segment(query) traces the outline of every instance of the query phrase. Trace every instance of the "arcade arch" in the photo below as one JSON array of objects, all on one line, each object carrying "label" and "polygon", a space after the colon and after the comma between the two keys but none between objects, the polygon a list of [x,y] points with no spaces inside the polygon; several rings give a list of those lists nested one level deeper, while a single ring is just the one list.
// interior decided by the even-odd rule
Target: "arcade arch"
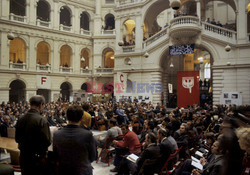
[{"label": "arcade arch", "polygon": [[65,67],[71,67],[71,61],[72,51],[71,47],[67,45],[63,45],[60,50],[60,66]]},{"label": "arcade arch", "polygon": [[84,49],[81,50],[81,54],[80,58],[81,56],[80,62],[81,68],[86,69],[90,68],[89,67],[89,62],[90,54],[89,50],[84,48]]},{"label": "arcade arch", "polygon": [[109,13],[109,15],[108,13],[105,17],[105,25],[104,30],[111,30],[115,29],[115,19],[114,15]]},{"label": "arcade arch", "polygon": [[10,13],[12,13],[16,15],[22,16],[26,16],[26,0],[17,0],[19,1],[15,0],[10,0]]},{"label": "arcade arch", "polygon": [[25,41],[20,38],[13,38],[15,39],[10,41],[9,52],[9,61],[15,63],[25,63],[26,61],[26,46]]},{"label": "arcade arch", "polygon": [[26,91],[26,86],[24,82],[20,80],[14,80],[10,83],[9,88],[10,88],[9,93],[9,101],[11,102],[15,102],[17,103],[21,101],[25,101]]},{"label": "arcade arch", "polygon": [[60,87],[61,91],[60,89],[60,93],[62,96],[63,101],[69,101],[70,99],[71,94],[72,96],[72,87],[71,83],[67,82],[63,82]]},{"label": "arcade arch", "polygon": [[105,48],[107,49],[104,49],[102,56],[103,54],[103,58],[104,68],[114,68],[114,53],[113,49],[109,48]]},{"label": "arcade arch", "polygon": [[43,41],[41,42],[39,42],[37,46],[37,61],[36,59],[37,64],[42,65],[50,64],[50,47],[48,43]]},{"label": "arcade arch", "polygon": [[122,34],[124,45],[124,46],[131,45],[135,45],[135,21],[133,19],[129,19],[127,20],[123,23],[123,27],[122,30],[123,28]]},{"label": "arcade arch", "polygon": [[47,1],[41,0],[38,1],[40,2],[37,2],[37,19],[39,19],[43,21],[48,21],[46,22],[50,21],[50,6]]},{"label": "arcade arch", "polygon": [[[172,107],[173,108],[177,106],[177,72],[182,71],[199,71],[199,77],[200,95],[204,94],[209,103],[212,103],[212,92],[211,94],[212,83],[211,66],[213,63],[213,57],[209,50],[208,51],[205,47],[199,46],[201,47],[195,47],[194,51],[195,52],[191,54],[179,55],[175,55],[173,56],[169,55],[169,49],[166,49],[162,55],[161,58],[160,64],[162,68],[163,72],[162,73],[162,81],[164,89],[163,90],[164,96],[168,107]],[[199,99],[202,106],[204,105],[204,103],[203,99]],[[170,92],[171,86],[172,88],[172,92]]]},{"label": "arcade arch", "polygon": [[86,12],[82,12],[82,14],[80,16],[80,28],[84,29],[85,30],[89,30],[87,31],[91,30],[89,28],[90,18],[88,13]]},{"label": "arcade arch", "polygon": [[64,6],[60,8],[60,24],[61,24],[65,26],[71,26],[71,10],[68,8],[70,7]]}]

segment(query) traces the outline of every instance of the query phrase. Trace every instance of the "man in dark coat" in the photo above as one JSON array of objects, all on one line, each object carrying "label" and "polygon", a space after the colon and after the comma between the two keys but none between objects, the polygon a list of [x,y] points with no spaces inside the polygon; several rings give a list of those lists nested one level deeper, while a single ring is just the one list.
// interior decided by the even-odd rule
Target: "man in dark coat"
[{"label": "man in dark coat", "polygon": [[96,156],[96,147],[94,139],[91,131],[82,128],[80,125],[83,114],[83,109],[79,106],[75,105],[71,106],[67,109],[67,115],[68,125],[64,128],[55,132],[53,136],[53,149],[55,156],[59,163],[59,175],[92,175],[92,169],[91,162],[93,162]]},{"label": "man in dark coat", "polygon": [[[157,136],[160,148],[161,155],[160,159],[159,163],[160,161],[160,168],[162,168],[169,157],[171,153],[172,154],[173,154],[175,150],[174,149],[173,145],[171,143],[168,139],[167,137],[167,133],[165,129],[162,128],[157,131]],[[171,164],[170,162],[168,168],[168,169],[172,169]]]},{"label": "man in dark coat", "polygon": [[16,128],[16,132],[15,139],[19,146],[20,152],[20,163],[21,167],[22,175],[34,175],[34,174],[38,175],[47,174],[45,171],[44,162],[48,148],[51,143],[51,138],[50,134],[49,125],[46,119],[40,115],[44,107],[45,101],[44,96],[37,95],[30,98],[30,110],[22,117],[17,121]]}]

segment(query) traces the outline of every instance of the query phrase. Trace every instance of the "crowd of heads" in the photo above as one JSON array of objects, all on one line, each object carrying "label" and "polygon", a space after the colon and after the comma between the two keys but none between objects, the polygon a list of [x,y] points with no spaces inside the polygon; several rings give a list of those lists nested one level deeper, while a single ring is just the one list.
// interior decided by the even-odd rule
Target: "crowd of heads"
[{"label": "crowd of heads", "polygon": [[[185,145],[187,149],[202,145],[205,140],[205,144],[209,150],[213,152],[214,147],[218,147],[221,152],[219,153],[228,157],[228,166],[230,166],[235,157],[242,159],[243,157],[241,153],[243,150],[250,154],[250,132],[249,123],[250,119],[248,115],[250,110],[250,106],[242,106],[238,107],[233,105],[229,106],[221,105],[217,105],[213,106],[206,103],[202,109],[199,105],[188,106],[186,109],[182,108],[168,109],[159,103],[155,105],[151,103],[125,102],[115,102],[109,101],[102,103],[99,102],[95,103],[90,102],[78,103],[80,102],[65,103],[58,101],[56,102],[44,103],[44,98],[35,95],[35,100],[31,98],[29,104],[28,102],[22,103],[6,103],[2,102],[0,106],[0,124],[7,123],[8,127],[14,127],[17,120],[33,106],[43,105],[44,109],[39,112],[48,120],[50,126],[55,126],[62,127],[66,125],[68,120],[75,122],[82,120],[83,112],[84,110],[97,120],[92,120],[92,125],[89,129],[95,129],[95,122],[100,121],[105,121],[110,124],[105,126],[107,130],[111,126],[119,125],[124,133],[130,129],[134,131],[140,138],[140,142],[144,142],[146,139],[153,143],[165,137],[172,136],[178,141],[179,138],[184,139],[183,135],[187,135],[188,141]],[[116,122],[119,116],[116,111],[121,109],[127,119],[123,121],[119,124]]]}]

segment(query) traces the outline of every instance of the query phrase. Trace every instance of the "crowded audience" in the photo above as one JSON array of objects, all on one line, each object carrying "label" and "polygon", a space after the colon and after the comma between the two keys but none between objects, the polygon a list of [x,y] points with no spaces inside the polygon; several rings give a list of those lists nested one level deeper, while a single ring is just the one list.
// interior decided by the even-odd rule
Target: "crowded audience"
[{"label": "crowded audience", "polygon": [[[95,143],[95,149],[102,149],[106,146],[115,148],[114,159],[115,168],[111,171],[120,174],[157,174],[176,168],[176,174],[193,174],[198,175],[217,174],[222,175],[239,174],[249,174],[250,168],[250,153],[249,149],[250,145],[250,131],[249,124],[250,120],[249,116],[250,106],[220,105],[212,105],[205,103],[201,108],[198,104],[191,105],[186,108],[178,108],[168,109],[159,103],[154,106],[151,102],[147,103],[135,101],[129,101],[123,100],[118,102],[112,100],[100,103],[84,102],[83,103],[75,102],[70,103],[61,101],[52,102],[44,104],[44,109],[40,111],[42,117],[47,120],[50,127],[64,128],[71,127],[73,119],[73,123],[81,126],[76,129],[93,130],[107,130],[106,137],[94,137]],[[7,127],[16,127],[21,115],[25,115],[32,108],[29,102],[9,103],[2,102],[0,106],[0,131],[1,137],[7,137]],[[74,110],[69,106],[78,106],[76,111],[82,116],[79,120],[74,121],[71,113],[67,109]],[[192,163],[194,156],[201,163],[202,169],[195,167]],[[132,153],[138,157],[137,161],[132,162],[126,158]],[[59,157],[64,155],[58,151],[60,145],[58,141],[53,145],[57,147]],[[202,152],[202,155],[197,156],[196,151]],[[122,140],[116,138],[119,136],[123,136]],[[89,160],[93,161],[94,153]],[[178,167],[174,166],[179,161]],[[92,171],[88,168],[90,175]],[[111,143],[105,144],[108,140]],[[89,163],[87,167],[92,167]],[[174,159],[169,161],[170,157]],[[63,160],[58,161],[63,163]],[[167,166],[164,165],[168,162]],[[63,167],[60,168],[64,171]]]}]

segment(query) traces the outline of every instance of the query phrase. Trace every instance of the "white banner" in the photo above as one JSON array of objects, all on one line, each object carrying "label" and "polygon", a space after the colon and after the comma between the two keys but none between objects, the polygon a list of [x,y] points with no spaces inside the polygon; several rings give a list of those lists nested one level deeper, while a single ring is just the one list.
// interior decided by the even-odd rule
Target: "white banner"
[{"label": "white banner", "polygon": [[173,93],[173,85],[169,83],[168,84],[169,93]]},{"label": "white banner", "polygon": [[39,75],[37,75],[37,89],[51,89],[51,80],[49,76]]},{"label": "white banner", "polygon": [[121,88],[122,93],[124,93],[126,91],[127,77],[127,73],[117,72],[117,76],[119,85]]}]

